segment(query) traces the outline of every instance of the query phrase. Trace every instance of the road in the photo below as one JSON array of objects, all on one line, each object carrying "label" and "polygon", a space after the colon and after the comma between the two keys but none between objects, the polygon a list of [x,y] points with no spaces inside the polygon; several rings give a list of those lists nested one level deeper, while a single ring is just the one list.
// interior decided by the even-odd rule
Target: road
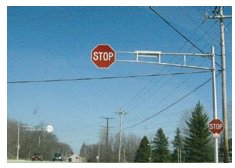
[{"label": "road", "polygon": [[7,163],[70,163],[66,161],[38,161],[24,160],[7,160]]}]

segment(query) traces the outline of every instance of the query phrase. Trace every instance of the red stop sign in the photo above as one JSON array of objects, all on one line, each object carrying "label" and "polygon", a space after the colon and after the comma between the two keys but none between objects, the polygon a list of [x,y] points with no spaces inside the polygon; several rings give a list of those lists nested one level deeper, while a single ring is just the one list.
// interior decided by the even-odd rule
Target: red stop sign
[{"label": "red stop sign", "polygon": [[217,119],[213,119],[209,124],[209,130],[214,134],[219,134],[223,131],[224,127],[223,129],[223,124],[221,120]]},{"label": "red stop sign", "polygon": [[111,47],[111,46],[105,44],[102,44],[98,45],[92,50],[91,55],[91,59],[94,64],[99,68],[107,68],[111,66],[115,61],[116,57],[116,53],[115,52]]}]

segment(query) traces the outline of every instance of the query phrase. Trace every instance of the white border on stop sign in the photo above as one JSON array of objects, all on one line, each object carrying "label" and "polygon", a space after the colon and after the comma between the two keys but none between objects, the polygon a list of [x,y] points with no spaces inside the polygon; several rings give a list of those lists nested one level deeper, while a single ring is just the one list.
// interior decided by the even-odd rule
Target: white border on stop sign
[{"label": "white border on stop sign", "polygon": [[[90,58],[92,63],[95,64],[95,66],[100,69],[109,69],[116,61],[116,52],[110,44],[109,44],[99,43],[101,44],[97,44],[91,51],[91,57]],[[97,66],[93,61],[92,58],[92,54],[93,50],[99,46],[101,45],[106,45],[110,47],[114,52],[114,62],[112,63],[107,67],[101,67]]]}]

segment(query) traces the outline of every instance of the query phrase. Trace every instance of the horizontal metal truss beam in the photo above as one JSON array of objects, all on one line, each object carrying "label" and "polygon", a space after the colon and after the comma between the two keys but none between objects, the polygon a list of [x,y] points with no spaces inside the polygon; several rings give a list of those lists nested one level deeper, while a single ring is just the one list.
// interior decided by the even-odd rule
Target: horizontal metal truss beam
[{"label": "horizontal metal truss beam", "polygon": [[171,66],[185,68],[200,69],[205,70],[209,70],[207,71],[211,70],[211,68],[205,67],[193,66],[181,64],[164,63],[155,62],[151,61],[141,61],[137,60],[139,61],[133,60],[115,60],[118,62],[123,62],[138,63],[144,63],[155,64],[160,65]]},{"label": "horizontal metal truss beam", "polygon": [[[125,51],[117,51],[117,53],[128,54],[134,54],[136,58],[132,59],[120,59],[115,61],[119,62],[123,62],[138,63],[144,63],[162,65],[167,66],[171,66],[185,68],[197,69],[206,70],[212,70],[212,68],[210,67],[199,66],[191,65],[187,64],[187,57],[203,57],[211,59],[212,58],[212,54],[191,53],[163,53],[159,51],[141,51],[142,50],[138,51],[131,52]],[[165,56],[177,56],[183,57],[182,63],[174,63],[162,62],[162,60],[161,58]],[[142,58],[156,58],[156,62],[155,60],[139,60]]]}]

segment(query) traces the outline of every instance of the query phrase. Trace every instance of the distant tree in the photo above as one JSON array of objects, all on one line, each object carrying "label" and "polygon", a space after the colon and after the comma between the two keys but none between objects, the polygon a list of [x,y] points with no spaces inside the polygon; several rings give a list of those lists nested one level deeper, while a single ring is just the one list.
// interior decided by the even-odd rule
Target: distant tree
[{"label": "distant tree", "polygon": [[168,139],[165,135],[162,128],[158,129],[153,141],[153,161],[156,162],[170,162],[170,152],[168,148],[169,146]]},{"label": "distant tree", "polygon": [[25,124],[9,119],[7,121],[7,151],[8,149],[7,158],[10,159],[15,159],[16,157],[17,142],[18,136],[18,127],[19,129],[19,134],[20,132],[19,141],[20,148],[19,153],[19,158],[22,159],[31,159],[31,158],[34,154],[35,153],[39,153],[43,154],[44,158],[44,160],[51,160],[52,157],[55,152],[60,152],[67,157],[69,153],[72,153],[72,150],[69,145],[60,142],[55,134],[49,133],[42,129],[43,127],[39,129],[33,129],[29,127]]},{"label": "distant tree", "polygon": [[138,150],[137,150],[134,162],[149,162],[150,154],[150,146],[148,138],[145,136],[144,136],[140,143]]},{"label": "distant tree", "polygon": [[100,144],[95,144],[87,145],[84,143],[83,143],[81,148],[80,151],[80,156],[84,158],[86,161],[87,162],[97,162],[98,149],[98,145]]},{"label": "distant tree", "polygon": [[203,106],[198,101],[195,108],[191,114],[191,116],[187,122],[186,120],[187,130],[184,141],[184,147],[186,158],[186,162],[212,162],[213,160],[213,147],[211,141],[211,134],[208,129],[208,118],[207,114],[204,113]]},{"label": "distant tree", "polygon": [[[106,139],[105,141],[105,135],[101,134],[99,142],[95,144],[91,144],[87,145],[88,144],[83,143],[81,148],[80,151],[80,156],[84,158],[87,162],[109,162],[113,163],[118,162],[119,138],[119,133],[117,133],[117,134],[109,136],[109,140],[108,149],[107,151]],[[126,135],[124,133],[123,137],[122,146],[121,158],[121,162],[134,162],[136,152],[140,143],[140,138],[132,134]],[[97,157],[99,153],[99,160],[97,160]]]},{"label": "distant tree", "polygon": [[137,150],[141,141],[141,139],[135,135],[134,134],[130,134],[126,135],[124,133],[123,140],[123,161],[126,162],[134,162],[135,157],[136,153]]},{"label": "distant tree", "polygon": [[183,138],[181,134],[181,132],[179,128],[176,129],[176,134],[172,143],[173,145],[174,150],[171,158],[173,162],[181,162],[182,160],[183,150],[182,152],[183,148]]},{"label": "distant tree", "polygon": [[86,160],[88,160],[87,157],[88,159],[89,149],[89,145],[87,145],[84,143],[83,143],[81,148],[80,151],[80,156],[86,158]]},{"label": "distant tree", "polygon": [[16,155],[17,143],[17,128],[19,123],[13,120],[8,119],[7,122],[7,158],[10,159],[16,159]]}]

